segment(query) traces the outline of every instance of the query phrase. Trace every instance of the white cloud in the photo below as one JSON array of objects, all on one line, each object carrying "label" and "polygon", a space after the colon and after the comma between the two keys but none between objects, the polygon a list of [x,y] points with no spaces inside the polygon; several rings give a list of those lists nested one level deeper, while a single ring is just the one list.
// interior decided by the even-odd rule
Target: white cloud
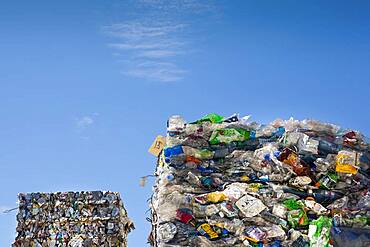
[{"label": "white cloud", "polygon": [[144,50],[163,49],[178,49],[185,45],[185,43],[184,42],[174,41],[170,41],[158,43],[152,43],[149,41],[142,41],[144,42],[139,44],[135,43],[115,43],[109,44],[109,48],[110,47],[120,50]]},{"label": "white cloud", "polygon": [[92,117],[93,116],[84,116],[82,117],[77,119],[77,120],[76,124],[78,128],[83,129],[84,129],[94,124],[95,121],[94,120]]},{"label": "white cloud", "polygon": [[158,21],[154,22],[150,21],[128,21],[130,22],[117,23],[110,26],[107,26],[103,28],[106,33],[116,37],[127,39],[134,41],[142,40],[146,38],[152,38],[165,37],[173,32],[178,31],[183,29],[187,26],[183,24],[177,24],[173,25],[173,23],[158,22]]},{"label": "white cloud", "polygon": [[105,26],[102,29],[103,33],[110,36],[114,41],[108,43],[108,47],[114,49],[113,56],[119,59],[124,57],[125,61],[122,64],[122,74],[128,76],[153,81],[170,82],[182,80],[188,72],[180,62],[181,58],[195,51],[194,43],[200,38],[202,32],[193,32],[210,21],[205,21],[203,17],[216,16],[218,11],[214,2],[207,0],[202,1],[196,0],[128,0],[123,3],[126,18],[122,21]]},{"label": "white cloud", "polygon": [[180,51],[168,50],[150,50],[148,51],[143,51],[139,53],[138,52],[138,57],[155,58],[160,58],[176,56],[177,55],[182,53]]},{"label": "white cloud", "polygon": [[186,28],[186,24],[175,24],[163,21],[157,21],[137,20],[135,21],[129,21],[115,24],[102,28],[105,33],[114,37],[119,38],[119,42],[107,45],[119,52],[125,52],[126,58],[125,65],[122,72],[124,75],[142,79],[166,82],[181,80],[186,70],[179,68],[175,61],[177,57],[186,53],[187,47],[187,43],[180,35]]},{"label": "white cloud", "polygon": [[148,6],[156,9],[166,13],[166,12],[177,13],[175,12],[197,14],[207,12],[213,12],[217,11],[216,7],[211,1],[203,0],[202,1],[196,0],[138,0],[139,3],[144,6]]},{"label": "white cloud", "polygon": [[170,82],[177,81],[182,79],[186,73],[186,71],[179,68],[174,64],[166,62],[158,62],[148,61],[135,65],[134,68],[130,69],[126,71],[122,71],[123,74],[134,77],[143,79],[160,81],[165,82]]}]

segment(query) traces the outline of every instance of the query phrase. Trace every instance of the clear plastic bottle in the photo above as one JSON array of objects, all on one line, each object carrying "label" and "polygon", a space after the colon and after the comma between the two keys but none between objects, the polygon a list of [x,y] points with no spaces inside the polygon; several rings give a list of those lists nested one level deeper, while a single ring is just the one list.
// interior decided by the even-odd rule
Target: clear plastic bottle
[{"label": "clear plastic bottle", "polygon": [[168,120],[167,129],[169,131],[183,131],[185,127],[186,123],[186,122],[182,117],[178,115],[173,115],[175,116],[171,116]]}]

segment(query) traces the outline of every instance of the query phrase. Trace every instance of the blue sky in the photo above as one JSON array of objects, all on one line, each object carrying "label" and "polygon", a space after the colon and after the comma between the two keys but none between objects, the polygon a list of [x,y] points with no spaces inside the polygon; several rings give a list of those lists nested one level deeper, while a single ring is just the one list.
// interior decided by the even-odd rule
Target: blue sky
[{"label": "blue sky", "polygon": [[[91,0],[67,1],[2,1],[0,8],[0,168],[0,209],[16,207],[17,192],[76,190],[111,190],[120,192],[137,229],[130,234],[129,246],[144,247],[150,227],[146,220],[152,181],[144,188],[139,187],[139,177],[153,173],[156,159],[146,152],[156,134],[165,134],[166,119],[171,115],[180,114],[190,121],[210,112],[229,115],[237,111],[243,115],[251,114],[254,120],[268,122],[278,117],[313,118],[360,130],[369,137],[370,57],[370,5],[368,1],[219,1],[171,0],[103,1]],[[10,246],[15,234],[15,212],[0,215],[0,246]]]}]

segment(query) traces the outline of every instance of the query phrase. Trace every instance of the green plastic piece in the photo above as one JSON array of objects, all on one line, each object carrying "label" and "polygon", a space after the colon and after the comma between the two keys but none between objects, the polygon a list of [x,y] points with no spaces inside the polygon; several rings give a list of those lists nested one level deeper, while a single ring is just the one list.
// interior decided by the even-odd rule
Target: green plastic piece
[{"label": "green plastic piece", "polygon": [[330,230],[332,226],[332,219],[328,217],[324,216],[319,216],[321,217],[316,220],[311,221],[310,226],[309,232],[310,240],[310,246],[313,247],[328,247],[329,245],[330,234]]},{"label": "green plastic piece", "polygon": [[289,211],[287,215],[288,223],[294,228],[304,226],[306,226],[310,223],[309,222],[306,212],[302,209],[296,209],[298,210],[293,210]]},{"label": "green plastic piece", "polygon": [[204,116],[200,119],[194,122],[195,123],[201,123],[205,122],[218,123],[222,122],[224,119],[225,118],[219,115],[214,113],[209,113],[211,114],[208,114]]},{"label": "green plastic piece", "polygon": [[214,152],[211,151],[206,149],[201,149],[203,150],[198,150],[197,153],[196,157],[197,157],[201,159],[210,159],[213,157],[214,153]]},{"label": "green plastic piece", "polygon": [[338,174],[334,171],[329,171],[320,181],[320,188],[325,189],[330,189],[334,188],[339,178]]},{"label": "green plastic piece", "polygon": [[213,131],[211,136],[209,140],[210,144],[212,145],[224,143],[224,144],[228,144],[235,141],[238,142],[242,142],[250,139],[250,131],[244,129],[238,128],[226,128],[224,129],[217,129]]},{"label": "green plastic piece", "polygon": [[283,202],[284,206],[289,210],[295,210],[302,209],[304,208],[304,204],[300,201],[298,201],[295,199],[288,199]]}]

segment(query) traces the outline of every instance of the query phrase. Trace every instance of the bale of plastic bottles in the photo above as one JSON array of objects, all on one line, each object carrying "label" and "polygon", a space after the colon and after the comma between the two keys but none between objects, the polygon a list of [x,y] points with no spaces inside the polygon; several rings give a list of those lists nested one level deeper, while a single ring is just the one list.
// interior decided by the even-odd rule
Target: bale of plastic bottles
[{"label": "bale of plastic bottles", "polygon": [[135,227],[128,217],[119,193],[115,192],[89,191],[87,192],[68,192],[46,193],[35,193],[19,194],[19,208],[17,216],[17,235],[12,247],[60,247],[64,246],[73,247],[83,247],[87,246],[92,247],[127,247],[127,234]]},{"label": "bale of plastic bottles", "polygon": [[260,246],[276,247],[281,246],[301,247],[312,246],[316,247],[337,246],[370,246],[370,147],[369,140],[358,131],[341,128],[335,125],[312,120],[297,121],[293,119],[285,120],[278,119],[267,125],[250,121],[248,116],[241,118],[236,114],[226,118],[215,114],[209,114],[194,122],[188,123],[180,116],[173,116],[168,120],[166,137],[156,144],[158,159],[155,175],[156,179],[150,204],[152,229],[149,240],[152,246],[164,247],[177,246]]}]

